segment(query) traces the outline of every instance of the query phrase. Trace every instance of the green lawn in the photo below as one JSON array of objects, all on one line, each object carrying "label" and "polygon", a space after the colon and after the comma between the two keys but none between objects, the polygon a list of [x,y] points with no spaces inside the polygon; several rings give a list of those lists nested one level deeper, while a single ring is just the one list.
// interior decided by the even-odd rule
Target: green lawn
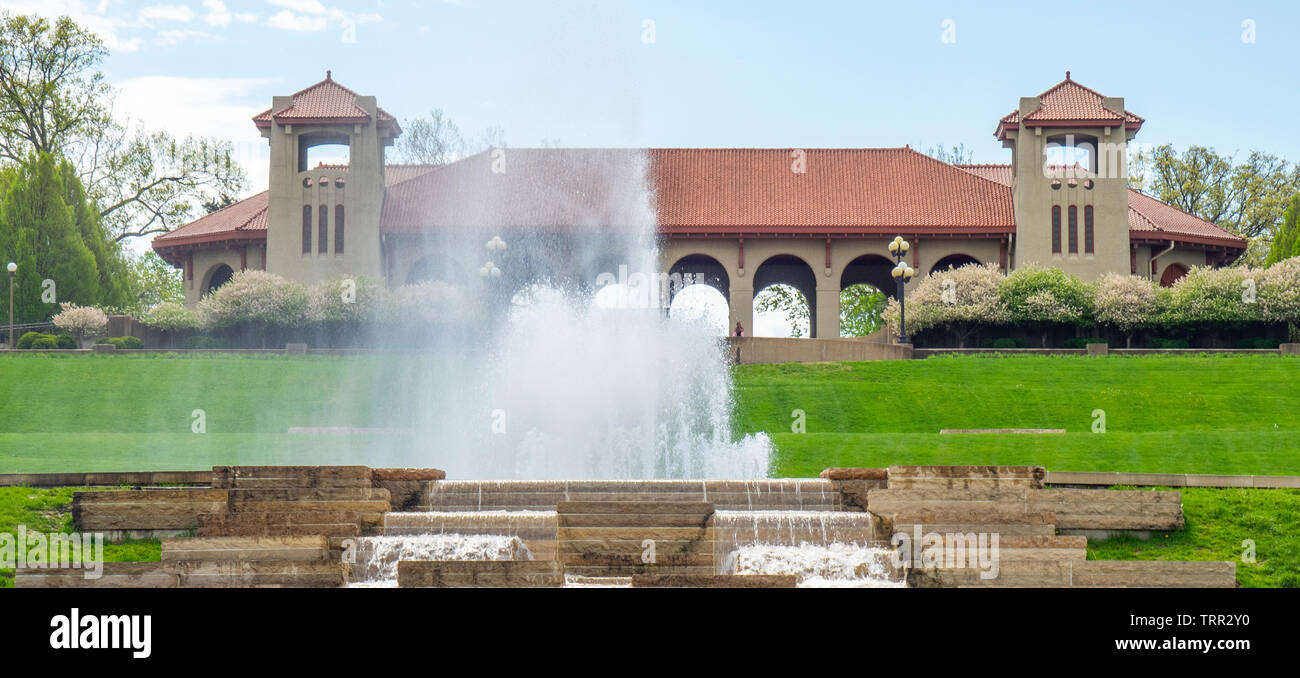
[{"label": "green lawn", "polygon": [[[1201,355],[1197,356],[961,356],[897,362],[741,366],[735,369],[735,434],[768,431],[777,446],[772,476],[813,476],[828,466],[887,466],[893,464],[1037,464],[1055,470],[1073,470],[1300,475],[1300,359],[1270,355]],[[202,469],[218,464],[364,463],[379,466],[402,461],[397,451],[419,443],[398,434],[310,436],[286,434],[289,426],[411,427],[412,408],[396,406],[430,371],[429,358],[390,356],[337,358],[206,354],[118,356],[0,355],[0,472],[27,472]],[[1300,586],[1300,490],[1183,490],[1187,529],[1147,541],[1116,539],[1089,545],[1089,558],[1236,560],[1242,586]],[[41,531],[69,531],[71,489],[0,488],[0,532],[13,532],[20,523]],[[938,435],[944,428],[1064,428],[1065,435]],[[107,547],[108,560],[156,560],[157,541]],[[191,433],[192,411],[205,411],[207,433]],[[1107,432],[1092,434],[1093,411],[1105,410]],[[791,433],[794,409],[805,412],[807,433]],[[1256,542],[1257,563],[1240,560],[1246,538]],[[0,571],[0,586],[12,585],[12,572]]]},{"label": "green lawn", "polygon": [[[23,487],[0,487],[0,534],[11,535],[10,539],[15,538],[19,525],[25,525],[28,532],[57,533],[72,533],[71,503],[73,492],[82,491],[90,488],[70,488],[38,489]],[[104,543],[103,562],[142,561],[159,561],[161,556],[160,540],[141,540],[115,544]],[[0,568],[0,588],[11,588],[14,584],[14,568]]]},{"label": "green lawn", "polygon": [[[737,405],[735,427],[738,432],[768,431],[778,447],[773,476],[811,477],[830,465],[880,467],[895,464],[1036,464],[1054,470],[1300,475],[1300,359],[1270,355],[1203,355],[1199,356],[1027,356],[939,357],[916,361],[738,366],[736,370]],[[1066,429],[1066,434],[1018,435],[939,435],[940,429],[1019,428]],[[805,412],[806,433],[791,433],[794,410]],[[1105,411],[1106,433],[1092,433],[1093,411]]]}]

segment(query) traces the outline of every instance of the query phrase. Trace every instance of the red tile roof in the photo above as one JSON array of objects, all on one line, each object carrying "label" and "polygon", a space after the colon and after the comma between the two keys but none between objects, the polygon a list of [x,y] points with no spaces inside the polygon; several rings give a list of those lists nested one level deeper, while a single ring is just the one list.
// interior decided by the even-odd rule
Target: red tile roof
[{"label": "red tile roof", "polygon": [[980,178],[907,148],[887,149],[806,149],[804,159],[805,173],[794,173],[792,149],[649,149],[645,151],[597,149],[509,149],[504,151],[505,173],[492,174],[489,154],[478,154],[390,190],[381,229],[408,232],[448,227],[509,224],[532,227],[562,227],[577,224],[615,223],[600,211],[623,208],[610,192],[610,175],[631,181],[642,175],[639,163],[645,163],[645,180],[650,184],[660,233],[670,234],[818,233],[894,233],[900,229],[915,233],[1006,233],[1015,230],[1009,188]]},{"label": "red tile roof", "polygon": [[[333,80],[327,71],[327,78],[292,95],[292,104],[276,113],[271,108],[253,117],[254,124],[261,128],[271,127],[272,121],[283,123],[304,123],[325,121],[351,123],[368,123],[371,116],[356,103],[357,94]],[[376,108],[379,124],[397,126],[395,118],[380,108]]]},{"label": "red tile roof", "polygon": [[[152,246],[156,250],[162,251],[172,247],[230,240],[253,240],[264,239],[267,228],[267,215],[269,204],[269,195],[266,190],[154,238]],[[437,166],[429,165],[409,165],[395,164],[385,166],[386,185],[391,186],[432,171]],[[328,164],[321,163],[315,169],[331,171],[346,170],[346,165]]]},{"label": "red tile roof", "polygon": [[[1214,224],[1177,209],[1157,199],[1129,188],[1129,209],[1128,218],[1131,238],[1176,240],[1183,242],[1241,248],[1245,248],[1246,240],[1221,228]],[[1012,186],[1012,173],[1010,164],[974,164],[956,166],[974,174],[1008,186]]]},{"label": "red tile roof", "polygon": [[[1066,79],[1038,95],[1039,107],[1025,116],[1024,124],[1028,126],[1050,125],[1054,123],[1072,123],[1077,122],[1109,126],[1124,125],[1132,129],[1138,129],[1144,121],[1141,117],[1126,110],[1122,114],[1104,107],[1105,96],[1072,80],[1067,70]],[[999,139],[1003,139],[1007,130],[1017,129],[1021,123],[1017,109],[1001,119],[995,134]]]}]

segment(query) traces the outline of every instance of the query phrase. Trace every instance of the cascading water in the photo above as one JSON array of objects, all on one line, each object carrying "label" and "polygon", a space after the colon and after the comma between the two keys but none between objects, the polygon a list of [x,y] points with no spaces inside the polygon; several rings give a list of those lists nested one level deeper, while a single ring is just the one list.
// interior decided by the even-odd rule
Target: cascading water
[{"label": "cascading water", "polygon": [[[402,389],[413,414],[404,418],[420,442],[419,465],[438,466],[456,478],[613,479],[766,477],[772,446],[765,433],[731,440],[732,387],[726,345],[704,321],[668,317],[662,303],[663,281],[657,277],[656,223],[643,152],[542,149],[504,150],[501,169],[472,157],[439,171],[461,174],[430,208],[436,219],[464,225],[471,235],[445,245],[458,260],[476,262],[492,256],[496,262],[481,267],[482,279],[465,281],[462,309],[468,327],[485,329],[468,337],[431,336],[433,359],[428,368],[391,386]],[[506,250],[483,247],[496,238],[508,244]]]},{"label": "cascading water", "polygon": [[734,574],[792,574],[797,576],[800,587],[902,588],[906,585],[890,565],[894,555],[891,550],[879,547],[867,547],[857,544],[834,542],[823,545],[804,543],[797,546],[765,543],[746,545],[731,552],[722,565],[724,572]]},{"label": "cascading water", "polygon": [[395,586],[399,561],[439,561],[462,560],[487,561],[532,560],[533,556],[523,541],[516,537],[495,535],[427,534],[400,536],[364,537],[356,540],[356,559],[351,575],[352,584],[363,586]]}]

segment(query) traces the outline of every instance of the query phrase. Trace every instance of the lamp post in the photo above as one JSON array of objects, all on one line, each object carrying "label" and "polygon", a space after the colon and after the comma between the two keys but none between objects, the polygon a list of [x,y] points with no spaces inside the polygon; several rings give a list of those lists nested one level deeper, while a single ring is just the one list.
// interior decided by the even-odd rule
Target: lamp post
[{"label": "lamp post", "polygon": [[16,343],[14,339],[13,299],[14,276],[17,268],[16,262],[9,262],[6,267],[9,275],[9,331],[7,339],[8,347],[12,349],[16,348]]},{"label": "lamp post", "polygon": [[900,236],[896,236],[894,240],[889,243],[888,248],[897,261],[897,265],[891,271],[891,276],[896,279],[898,297],[900,305],[900,312],[899,343],[904,344],[908,343],[908,338],[905,329],[905,286],[915,274],[915,270],[904,263],[905,256],[910,247],[909,243]]}]

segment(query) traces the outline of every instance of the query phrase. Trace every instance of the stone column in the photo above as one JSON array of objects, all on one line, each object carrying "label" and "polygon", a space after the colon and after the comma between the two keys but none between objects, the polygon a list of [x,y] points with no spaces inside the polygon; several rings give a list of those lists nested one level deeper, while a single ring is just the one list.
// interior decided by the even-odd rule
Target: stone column
[{"label": "stone column", "polygon": [[727,336],[734,335],[736,323],[741,323],[746,337],[754,337],[754,324],[753,303],[755,294],[752,288],[752,280],[748,278],[737,279],[732,277],[728,302],[729,308],[729,321],[727,329]]},{"label": "stone column", "polygon": [[839,323],[840,309],[840,290],[836,281],[821,281],[822,285],[816,290],[816,303],[815,332],[813,336],[824,339],[840,339],[840,327]]}]

